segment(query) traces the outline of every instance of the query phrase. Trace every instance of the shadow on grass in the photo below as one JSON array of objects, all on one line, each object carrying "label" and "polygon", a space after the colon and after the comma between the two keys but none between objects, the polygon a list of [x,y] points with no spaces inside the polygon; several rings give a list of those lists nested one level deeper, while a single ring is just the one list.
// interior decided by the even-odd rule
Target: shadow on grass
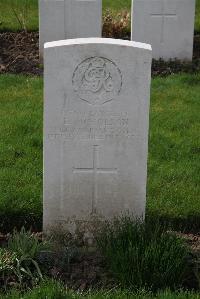
[{"label": "shadow on grass", "polygon": [[9,212],[5,214],[0,212],[0,232],[4,233],[8,233],[13,231],[14,228],[17,228],[15,229],[20,230],[23,226],[27,229],[31,228],[31,230],[36,231],[42,231],[42,214],[38,214],[28,213],[25,211],[20,212],[22,213],[16,212],[17,213],[13,212],[9,213]]},{"label": "shadow on grass", "polygon": [[183,232],[186,233],[199,233],[200,231],[200,214],[198,213],[194,215],[189,215],[186,217],[175,217],[168,215],[160,215],[156,213],[149,213],[146,217],[146,221],[150,222],[149,223],[157,221],[155,222],[157,222],[162,226],[166,227],[166,229],[170,229]]},{"label": "shadow on grass", "polygon": [[[7,233],[11,232],[15,228],[19,231],[23,225],[27,229],[31,229],[34,231],[42,231],[42,213],[40,214],[27,213],[26,211],[22,211],[21,213],[17,212],[5,213],[0,213],[0,232]],[[171,230],[170,229],[187,233],[200,233],[200,214],[193,215],[189,215],[186,217],[172,217],[168,215],[160,215],[156,213],[149,213],[146,217],[146,221],[149,223],[154,223],[156,222],[167,229]]]}]

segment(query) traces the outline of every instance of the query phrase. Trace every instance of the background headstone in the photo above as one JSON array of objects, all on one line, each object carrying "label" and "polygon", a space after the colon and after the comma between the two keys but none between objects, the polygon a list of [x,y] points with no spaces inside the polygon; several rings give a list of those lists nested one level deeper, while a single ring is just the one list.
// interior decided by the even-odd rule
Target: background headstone
[{"label": "background headstone", "polygon": [[86,234],[92,230],[99,219],[110,219],[115,216],[128,212],[137,217],[142,217],[145,213],[148,139],[149,107],[151,68],[151,49],[149,45],[127,41],[93,38],[53,42],[45,44],[44,60],[45,72],[44,146],[44,232],[58,228],[74,232],[81,231]]},{"label": "background headstone", "polygon": [[101,37],[102,27],[102,0],[39,0],[40,22],[40,53],[42,57],[43,51],[44,43],[59,40],[87,37]]},{"label": "background headstone", "polygon": [[152,47],[153,58],[157,59],[162,58],[165,60],[173,59],[192,60],[193,50],[194,23],[195,15],[195,0],[132,0],[132,40],[150,43]]}]

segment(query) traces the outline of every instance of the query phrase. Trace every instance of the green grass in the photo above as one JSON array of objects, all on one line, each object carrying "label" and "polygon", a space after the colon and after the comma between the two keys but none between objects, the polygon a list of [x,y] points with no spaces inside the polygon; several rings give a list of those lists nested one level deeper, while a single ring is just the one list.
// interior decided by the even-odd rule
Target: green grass
[{"label": "green grass", "polygon": [[200,89],[200,74],[196,75],[173,75],[166,78],[155,78],[152,83],[151,103],[150,126],[150,140],[149,153],[148,176],[148,211],[160,215],[166,215],[166,218],[182,219],[191,217],[191,222],[195,222],[195,216],[198,218],[200,214],[200,203],[199,199],[200,189],[199,183],[200,167],[199,157],[200,149],[200,142],[198,137],[200,126],[199,119]]},{"label": "green grass", "polygon": [[41,219],[42,199],[42,110],[42,80],[37,78],[28,78],[20,76],[0,76],[0,132],[1,132],[0,147],[0,215],[4,214],[5,218],[1,218],[0,229],[1,231],[1,225],[7,226],[7,219],[18,218],[19,223],[28,222],[32,222],[31,217]]},{"label": "green grass", "polygon": [[57,282],[46,282],[42,284],[38,287],[24,294],[22,294],[16,291],[6,295],[0,294],[0,299],[200,299],[200,293],[189,292],[179,291],[173,293],[167,290],[160,292],[156,295],[153,295],[144,291],[138,291],[137,293],[133,293],[126,291],[114,290],[102,291],[98,292],[90,291],[84,293],[82,292],[77,292],[67,291],[62,285]]},{"label": "green grass", "polygon": [[130,10],[131,8],[131,0],[102,0],[103,2],[103,10],[108,9],[108,8],[113,10],[115,11],[126,10]]},{"label": "green grass", "polygon": [[102,230],[101,234],[97,238],[97,243],[102,254],[106,258],[108,270],[119,284],[125,289],[137,290],[144,287],[149,290],[154,291],[162,290],[167,288],[176,289],[181,287],[191,271],[186,261],[189,255],[189,250],[184,241],[174,234],[167,232],[165,227],[161,227],[159,222],[146,221],[144,224],[139,221],[135,222],[129,215],[115,220],[110,223],[106,223]]},{"label": "green grass", "polygon": [[28,5],[27,13],[25,18],[27,30],[34,31],[38,30],[38,0],[5,0],[0,0],[0,30],[3,31],[18,31],[22,29],[13,11],[13,9],[15,10],[19,18],[22,19],[21,14],[23,14],[23,10],[25,6],[26,1],[27,1]]},{"label": "green grass", "polygon": [[[149,153],[148,172],[147,212],[156,217],[160,216],[173,222],[184,223],[189,229],[189,225],[200,227],[200,202],[199,197],[200,191],[199,180],[200,170],[199,155],[200,151],[199,128],[200,74],[196,75],[184,74],[180,75],[173,75],[166,78],[156,78],[152,80]],[[9,230],[9,224],[13,226],[14,224],[23,225],[27,222],[33,224],[35,220],[39,227],[41,223],[42,207],[42,112],[43,108],[42,97],[42,90],[43,82],[41,78],[10,75],[0,75],[0,191],[0,231],[1,226]]]},{"label": "green grass", "polygon": [[[20,29],[20,26],[16,18],[13,13],[12,8],[13,6],[16,10],[18,15],[24,10],[22,9],[23,5],[26,0],[0,0],[0,30],[4,30],[15,31]],[[38,7],[37,0],[28,0],[28,12],[26,20],[27,22],[27,26],[28,30],[38,30]],[[109,8],[117,12],[121,10],[130,10],[131,4],[131,0],[103,0],[103,8],[105,12],[105,9]],[[197,3],[196,8],[196,15],[195,30],[199,32],[200,32],[200,0],[196,0]]]},{"label": "green grass", "polygon": [[[157,78],[153,80],[152,89],[151,123],[150,140],[148,200],[148,211],[161,215],[166,215],[173,218],[200,215],[200,203],[197,199],[199,192],[198,184],[199,164],[198,158],[199,148],[198,139],[199,101],[200,87],[199,83],[200,75],[179,75],[166,78]],[[38,78],[28,78],[21,76],[8,75],[0,77],[0,83],[3,87],[0,92],[0,121],[1,140],[0,155],[0,179],[1,188],[0,201],[1,211],[16,212],[25,211],[36,214],[41,212],[42,148],[42,80]]]}]

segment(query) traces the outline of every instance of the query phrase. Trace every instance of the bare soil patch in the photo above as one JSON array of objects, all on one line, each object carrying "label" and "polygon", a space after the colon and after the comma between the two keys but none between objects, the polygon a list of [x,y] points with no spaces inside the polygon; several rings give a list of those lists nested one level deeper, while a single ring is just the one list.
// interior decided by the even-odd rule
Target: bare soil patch
[{"label": "bare soil patch", "polygon": [[27,33],[23,32],[15,33],[10,32],[0,33],[0,73],[15,73],[15,74],[19,73],[26,74],[41,75],[43,72],[42,68],[39,63],[39,36],[38,32],[33,32]]},{"label": "bare soil patch", "polygon": [[[105,260],[99,252],[95,250],[89,251],[87,250],[77,251],[75,255],[68,262],[62,259],[65,253],[66,252],[57,250],[52,252],[44,251],[38,259],[43,265],[46,264],[46,273],[48,277],[55,279],[59,279],[64,282],[66,286],[75,290],[84,291],[92,288],[99,289],[103,287],[110,288],[114,287],[116,283],[109,272]],[[190,248],[191,255],[188,261],[193,269],[199,267],[200,257],[200,233],[195,234],[189,233],[188,234],[179,232],[175,232],[178,236],[183,238],[186,242]],[[196,288],[196,281],[195,277],[192,273],[192,270],[190,275],[184,285],[191,289]],[[10,234],[4,234],[0,233],[0,247],[5,247],[8,241]],[[39,240],[42,240],[42,233],[35,233]],[[14,276],[11,280],[11,286],[15,281]]]},{"label": "bare soil patch", "polygon": [[[43,67],[40,63],[39,56],[39,36],[38,32],[5,32],[0,34],[0,73],[12,73],[16,74],[39,75],[43,75]],[[183,71],[193,73],[200,70],[200,35],[196,35],[194,45],[194,57],[193,62],[189,62],[173,61],[165,62],[161,60],[157,61],[153,61],[152,70],[152,76],[162,75],[163,76]],[[124,39],[128,39],[130,36],[124,36]]]}]

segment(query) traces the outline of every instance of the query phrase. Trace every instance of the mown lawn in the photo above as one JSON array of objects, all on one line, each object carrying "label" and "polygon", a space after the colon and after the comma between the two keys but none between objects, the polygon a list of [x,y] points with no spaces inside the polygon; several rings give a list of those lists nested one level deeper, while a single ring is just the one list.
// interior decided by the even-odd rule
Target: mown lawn
[{"label": "mown lawn", "polygon": [[[28,2],[28,6],[27,13],[25,19],[28,30],[38,30],[38,0],[0,0],[0,30],[2,31],[4,30],[15,31],[20,29],[20,25],[15,16],[13,12],[13,7],[17,13],[19,18],[23,11],[24,3]],[[122,10],[130,10],[131,6],[131,0],[103,0],[103,6],[104,12],[108,7],[116,12]],[[200,32],[200,0],[196,0],[196,13],[195,30]]]},{"label": "mown lawn", "polygon": [[10,75],[4,76],[0,76],[0,130],[1,134],[0,145],[0,217],[0,232],[1,230],[1,225],[6,226],[10,222],[17,223],[21,218],[21,223],[26,222],[26,216],[30,220],[31,213],[38,219],[41,217],[42,199],[42,80],[37,78],[28,78],[20,76],[14,76]]},{"label": "mown lawn", "polygon": [[168,290],[160,292],[156,295],[151,294],[144,291],[138,291],[137,293],[133,293],[126,291],[114,290],[110,290],[98,292],[91,291],[85,292],[76,292],[68,291],[61,285],[57,282],[47,282],[38,287],[31,291],[22,295],[22,294],[18,292],[14,292],[6,295],[0,294],[0,299],[40,299],[38,298],[45,299],[103,299],[200,299],[200,293],[179,291],[173,293]]},{"label": "mown lawn", "polygon": [[[200,190],[199,179],[200,169],[199,155],[200,151],[199,128],[200,74],[194,75],[183,74],[181,75],[173,75],[166,78],[156,78],[152,80],[149,159],[148,170],[148,192],[147,209],[148,213],[156,217],[161,216],[167,219],[180,222],[185,220],[189,227],[189,217],[194,226],[200,226],[200,202],[199,198]],[[32,223],[34,218],[40,226],[42,211],[42,94],[43,82],[41,78],[10,75],[0,75],[0,82],[0,191],[0,229],[7,229],[16,224]]]},{"label": "mown lawn", "polygon": [[199,111],[200,97],[200,74],[196,75],[189,75],[184,74],[180,75],[173,75],[166,78],[157,78],[152,81],[150,127],[149,161],[148,168],[148,211],[160,215],[166,215],[166,218],[172,217],[173,219],[180,218],[191,217],[191,222],[195,222],[195,215],[197,218],[197,223],[200,223],[198,218],[200,214],[200,186],[199,182],[200,172],[200,162],[199,158],[200,150],[200,141],[199,137],[200,123]]}]

